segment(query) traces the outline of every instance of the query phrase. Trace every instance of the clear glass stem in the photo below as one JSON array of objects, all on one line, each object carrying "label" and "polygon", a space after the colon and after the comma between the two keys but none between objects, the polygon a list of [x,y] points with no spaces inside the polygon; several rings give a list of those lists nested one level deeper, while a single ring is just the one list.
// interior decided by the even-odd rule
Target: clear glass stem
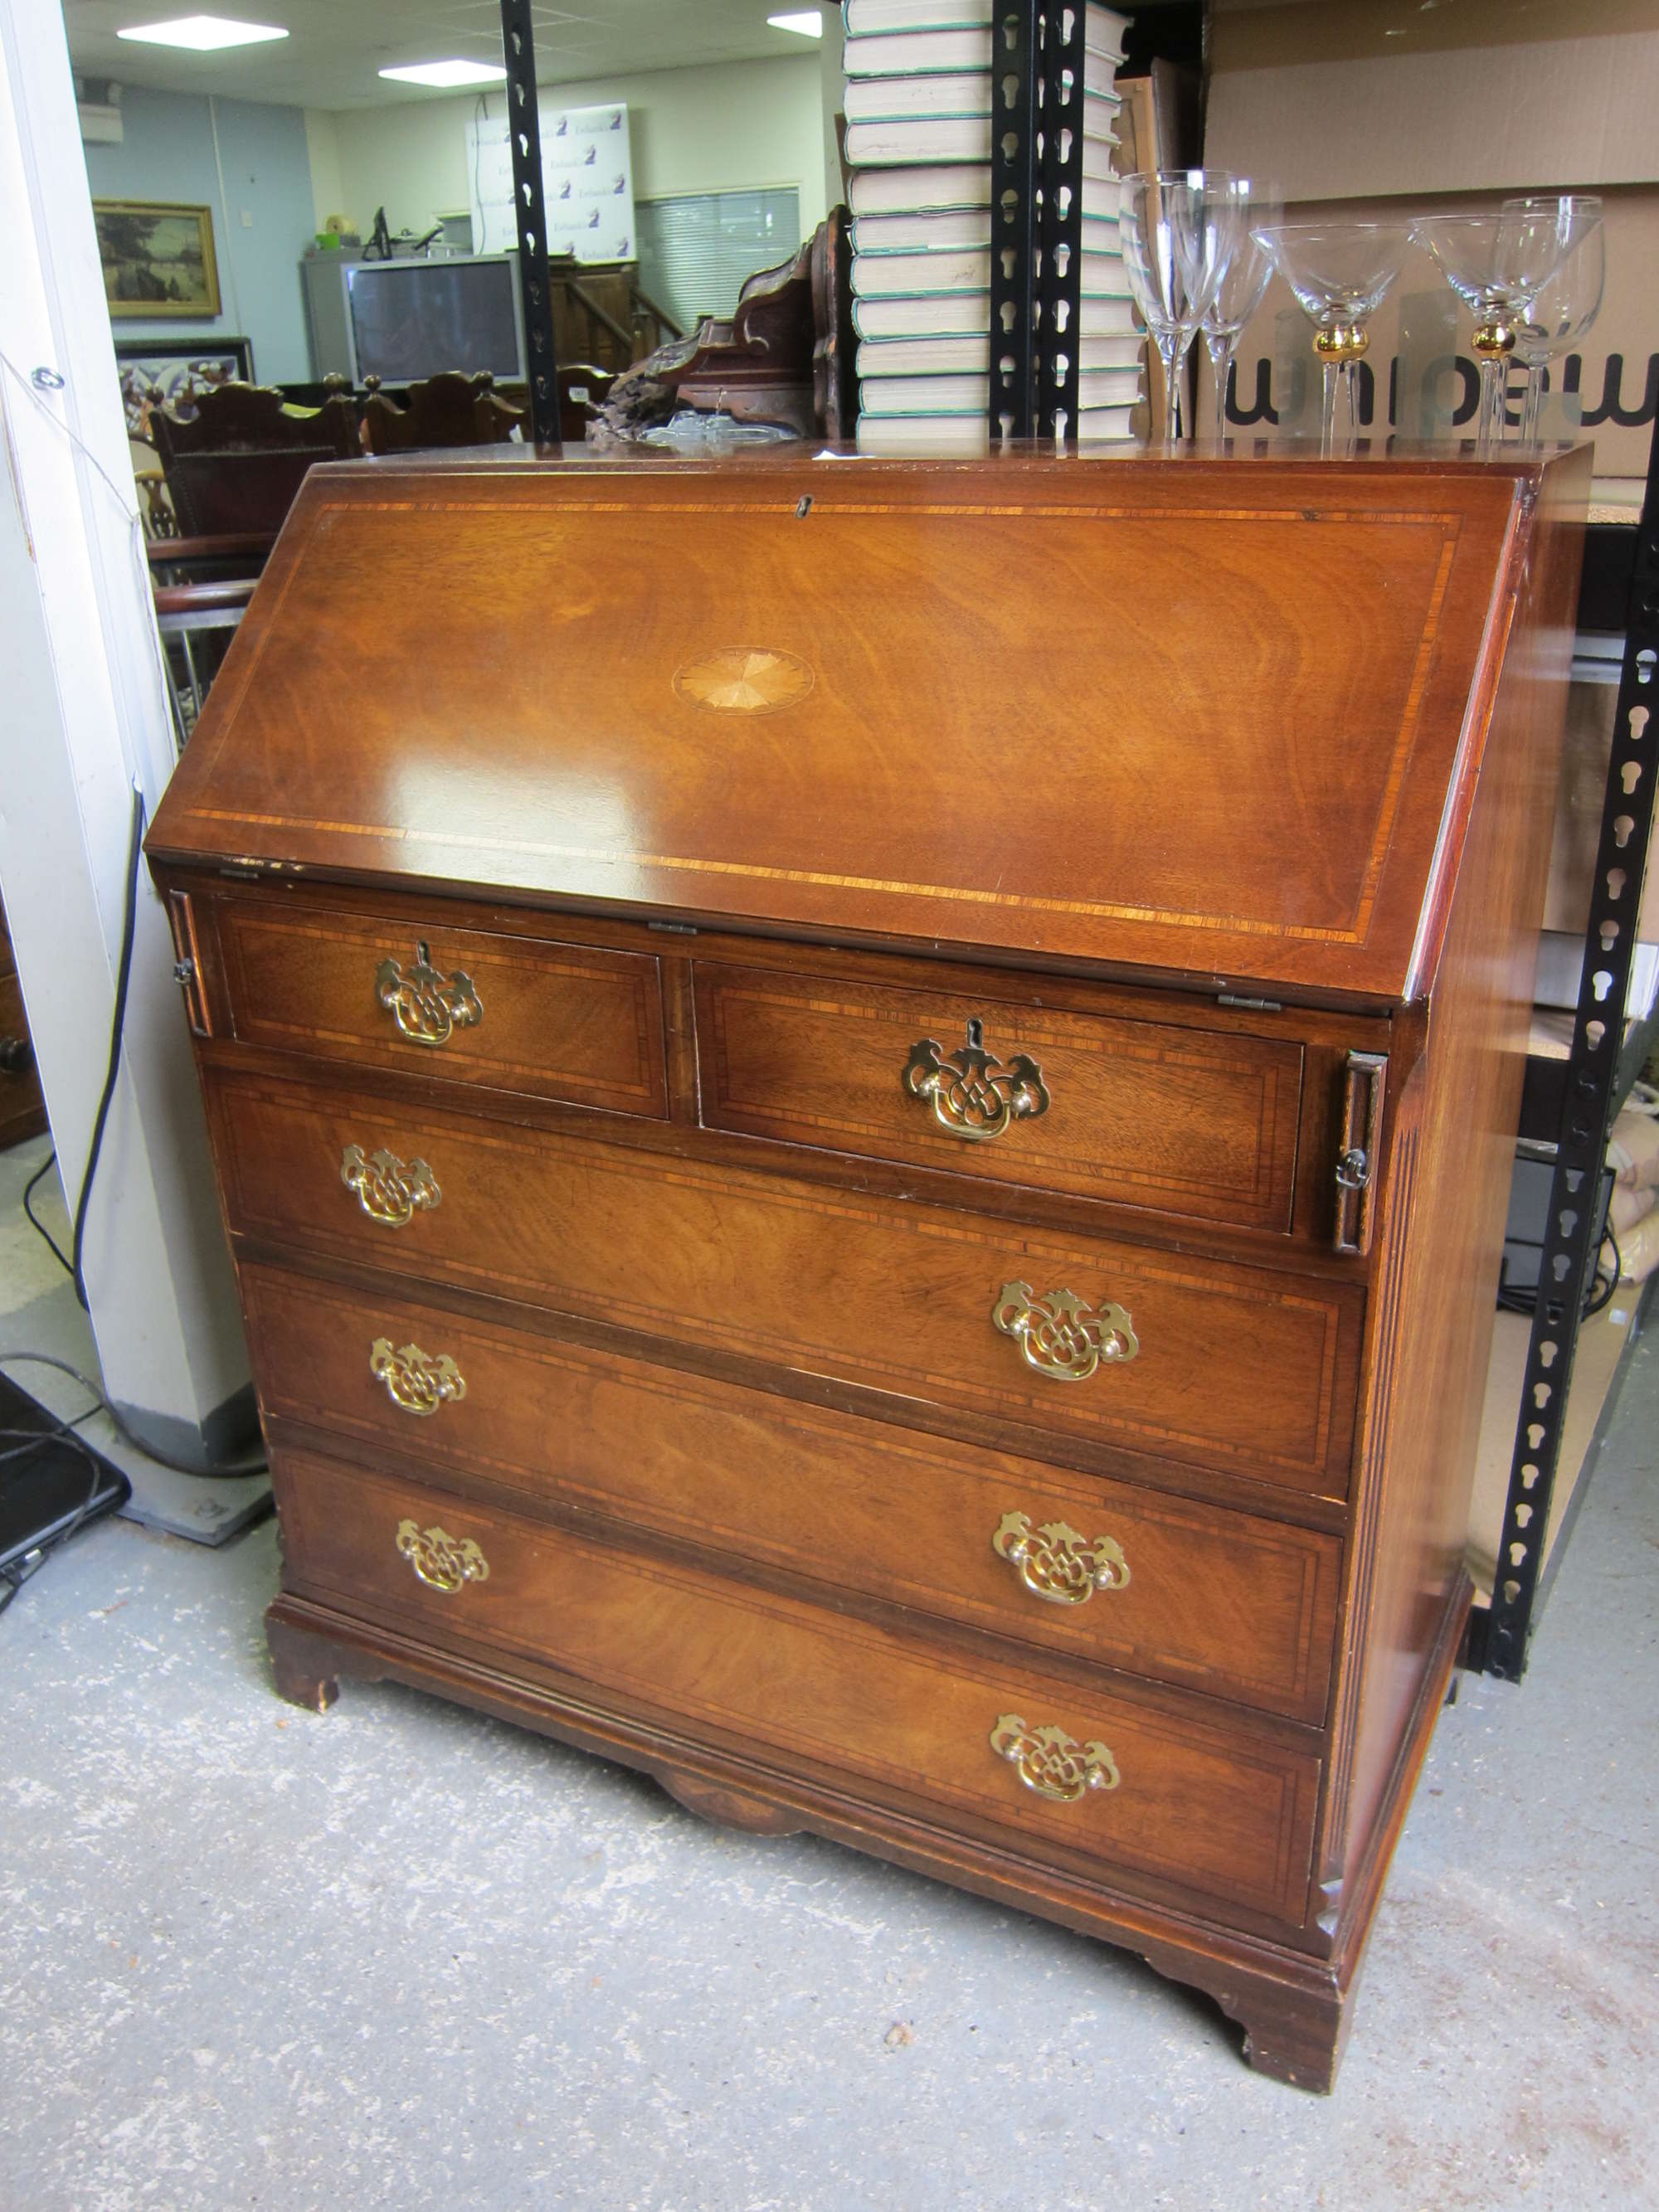
[{"label": "clear glass stem", "polygon": [[1501,441],[1503,408],[1503,363],[1489,356],[1482,356],[1480,370],[1480,389],[1477,413],[1476,456],[1490,455]]},{"label": "clear glass stem", "polygon": [[1172,329],[1158,333],[1157,343],[1165,379],[1165,421],[1164,450],[1170,453],[1176,448],[1181,434],[1180,385],[1182,371],[1192,337]]},{"label": "clear glass stem", "polygon": [[1157,340],[1157,356],[1164,364],[1164,453],[1173,453],[1176,439],[1176,422],[1179,418],[1179,402],[1175,387],[1175,363],[1176,360],[1176,334],[1171,330],[1160,330],[1154,334]]},{"label": "clear glass stem", "polygon": [[1334,448],[1337,388],[1340,368],[1334,361],[1326,361],[1322,366],[1321,451],[1322,456],[1330,457]]},{"label": "clear glass stem", "polygon": [[1536,443],[1538,435],[1538,428],[1547,371],[1542,363],[1528,366],[1526,387],[1521,413],[1520,438],[1524,444]]},{"label": "clear glass stem", "polygon": [[1215,384],[1215,438],[1218,445],[1224,443],[1228,434],[1226,410],[1227,395],[1237,335],[1231,331],[1217,333],[1206,330],[1204,334]]}]

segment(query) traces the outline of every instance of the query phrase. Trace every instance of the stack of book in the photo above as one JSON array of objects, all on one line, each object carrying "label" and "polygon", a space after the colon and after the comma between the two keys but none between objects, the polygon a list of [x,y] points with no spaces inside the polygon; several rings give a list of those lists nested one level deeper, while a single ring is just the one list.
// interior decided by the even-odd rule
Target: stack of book
[{"label": "stack of book", "polygon": [[[844,0],[847,136],[854,248],[852,281],[861,405],[856,441],[863,453],[984,449],[990,398],[991,179],[994,0]],[[1127,439],[1141,390],[1142,341],[1133,318],[1117,231],[1119,185],[1111,166],[1119,100],[1115,83],[1127,21],[1091,0],[1085,4],[1082,234],[1078,306],[1079,407],[1075,434],[1081,440]]]}]

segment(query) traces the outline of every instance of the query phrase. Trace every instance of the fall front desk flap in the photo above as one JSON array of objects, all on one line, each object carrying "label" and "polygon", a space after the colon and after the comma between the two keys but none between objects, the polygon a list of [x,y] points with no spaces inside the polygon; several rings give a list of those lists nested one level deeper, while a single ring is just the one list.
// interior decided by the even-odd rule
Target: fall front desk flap
[{"label": "fall front desk flap", "polygon": [[[319,466],[307,480],[150,833],[155,859],[276,862],[320,875],[836,935],[1392,998],[1421,987],[1427,941],[1454,875],[1519,579],[1545,538],[1534,519],[1583,497],[1587,454],[1553,465],[1038,459],[918,465],[787,456],[745,465],[545,463],[521,454]],[[1534,673],[1565,677],[1568,638],[1527,653]]]}]

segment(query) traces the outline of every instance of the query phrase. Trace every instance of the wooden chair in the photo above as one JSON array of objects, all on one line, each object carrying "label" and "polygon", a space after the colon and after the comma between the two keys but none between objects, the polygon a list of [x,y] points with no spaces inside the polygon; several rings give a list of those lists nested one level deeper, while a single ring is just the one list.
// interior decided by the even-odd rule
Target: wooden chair
[{"label": "wooden chair", "polygon": [[356,457],[361,451],[355,416],[343,387],[318,410],[289,407],[279,390],[232,382],[198,394],[194,413],[185,417],[165,407],[153,410],[149,419],[181,537],[199,538],[252,532],[273,538],[280,529],[308,468],[318,459]]},{"label": "wooden chair", "polygon": [[493,376],[485,370],[471,375],[454,370],[410,386],[407,408],[398,408],[380,389],[380,380],[371,375],[366,380],[368,397],[362,405],[362,441],[371,454],[503,442],[526,418],[525,410],[509,405],[495,392]]}]

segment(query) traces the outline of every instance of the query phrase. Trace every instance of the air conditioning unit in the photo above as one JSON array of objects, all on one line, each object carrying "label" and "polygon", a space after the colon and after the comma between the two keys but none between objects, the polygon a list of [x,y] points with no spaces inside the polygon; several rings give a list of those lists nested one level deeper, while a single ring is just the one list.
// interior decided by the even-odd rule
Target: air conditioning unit
[{"label": "air conditioning unit", "polygon": [[77,108],[80,132],[84,144],[120,144],[123,141],[123,119],[120,106],[121,87],[117,82],[83,79],[77,83]]}]

